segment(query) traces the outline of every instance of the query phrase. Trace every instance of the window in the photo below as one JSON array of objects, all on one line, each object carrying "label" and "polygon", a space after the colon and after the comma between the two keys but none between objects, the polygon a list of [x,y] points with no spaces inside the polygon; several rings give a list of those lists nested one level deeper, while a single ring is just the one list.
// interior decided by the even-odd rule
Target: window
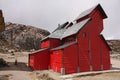
[{"label": "window", "polygon": [[84,31],[82,35],[84,37],[86,37],[86,33]]},{"label": "window", "polygon": [[59,54],[58,50],[57,52],[56,50],[56,54]]}]

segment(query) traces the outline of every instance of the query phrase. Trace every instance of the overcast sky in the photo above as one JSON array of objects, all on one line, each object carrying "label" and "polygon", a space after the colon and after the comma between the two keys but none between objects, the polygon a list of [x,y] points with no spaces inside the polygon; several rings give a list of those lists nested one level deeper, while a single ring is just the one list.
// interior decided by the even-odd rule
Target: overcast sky
[{"label": "overcast sky", "polygon": [[5,20],[5,22],[11,22],[23,24],[30,25],[45,29],[51,32],[56,28],[58,24],[61,24],[67,21],[72,21],[83,11],[90,8],[95,5],[99,3],[100,3],[108,16],[108,18],[104,20],[104,31],[102,32],[104,35],[106,39],[120,39],[120,0],[0,0],[0,9],[2,9],[4,14]]}]

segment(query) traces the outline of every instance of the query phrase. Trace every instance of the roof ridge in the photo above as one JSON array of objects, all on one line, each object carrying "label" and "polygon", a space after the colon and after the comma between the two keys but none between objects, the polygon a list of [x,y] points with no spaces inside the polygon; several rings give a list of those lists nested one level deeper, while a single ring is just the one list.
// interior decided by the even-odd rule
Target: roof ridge
[{"label": "roof ridge", "polygon": [[98,7],[98,8],[101,12],[103,14],[104,18],[107,18],[107,16],[100,4],[98,4],[92,7],[87,9],[79,14],[79,15],[74,21],[78,20],[88,15],[94,10]]},{"label": "roof ridge", "polygon": [[75,21],[91,13],[98,5],[96,5],[94,6],[83,11],[82,11],[74,21]]},{"label": "roof ridge", "polygon": [[[67,28],[66,30],[62,35],[60,39],[62,40],[64,38],[77,33],[87,22],[91,20],[91,18],[86,18],[88,19],[83,20],[80,22],[71,26],[72,27]],[[71,31],[70,33],[69,29],[70,29],[75,30],[73,32]],[[75,27],[77,27],[77,32],[75,28]],[[79,24],[79,28],[78,26]],[[73,28],[74,29],[72,29],[72,28]],[[67,32],[67,30],[68,30],[68,31]]]}]

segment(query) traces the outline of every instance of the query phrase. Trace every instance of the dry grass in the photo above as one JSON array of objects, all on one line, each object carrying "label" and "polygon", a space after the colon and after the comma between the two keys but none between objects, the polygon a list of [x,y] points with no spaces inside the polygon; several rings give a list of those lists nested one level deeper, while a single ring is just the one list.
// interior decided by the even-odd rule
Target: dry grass
[{"label": "dry grass", "polygon": [[9,75],[0,75],[0,80],[9,80],[9,77],[13,75],[11,74],[7,74]]},{"label": "dry grass", "polygon": [[55,80],[48,75],[50,74],[43,74],[45,73],[41,74],[37,73],[38,72],[34,72],[30,74],[30,77],[34,80]]}]

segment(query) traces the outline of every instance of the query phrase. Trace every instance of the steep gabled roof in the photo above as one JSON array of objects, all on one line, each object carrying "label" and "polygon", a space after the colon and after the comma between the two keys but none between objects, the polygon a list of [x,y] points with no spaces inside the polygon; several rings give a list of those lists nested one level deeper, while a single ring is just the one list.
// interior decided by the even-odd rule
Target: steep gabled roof
[{"label": "steep gabled roof", "polygon": [[103,35],[102,34],[100,35],[102,39],[105,43],[110,51],[112,50],[105,39]]},{"label": "steep gabled roof", "polygon": [[71,35],[75,34],[81,29],[83,29],[81,28],[85,26],[84,25],[90,21],[90,18],[89,18],[87,19],[86,19],[76,24],[75,24],[72,26],[66,29],[66,30],[63,34],[61,38],[62,39]]},{"label": "steep gabled roof", "polygon": [[95,9],[98,8],[102,14],[104,18],[107,18],[107,16],[100,4],[97,5],[87,10],[82,12],[74,21],[75,21],[88,15]]},{"label": "steep gabled roof", "polygon": [[[63,39],[64,38],[72,35],[77,33],[80,29],[82,29],[83,26],[89,22],[91,18],[90,18],[83,20],[80,22],[76,24],[72,25],[72,26],[67,28],[67,26],[70,24],[67,22],[59,26],[58,27],[58,28],[54,30],[51,34],[43,39],[42,40],[49,38]],[[107,18],[107,16],[104,11],[100,4],[97,5],[81,13],[75,20],[77,20],[86,16],[90,14],[94,9],[98,8],[102,14],[104,18]]]},{"label": "steep gabled roof", "polygon": [[65,29],[59,29],[61,30],[57,30],[49,35],[49,38],[55,38],[60,39],[65,31],[67,30]]},{"label": "steep gabled roof", "polygon": [[51,38],[62,39],[66,37],[70,36],[77,33],[82,27],[85,27],[83,26],[89,22],[91,18],[87,18],[89,19],[86,19],[78,23],[71,26],[72,27],[65,28],[65,25],[64,28],[59,29],[59,28],[54,31],[49,35],[43,39],[41,40],[44,40],[48,38]]},{"label": "steep gabled roof", "polygon": [[63,33],[66,31],[66,26],[70,23],[68,22],[67,22],[63,24],[58,26],[51,34],[41,40],[41,41],[49,38],[53,38],[60,39]]}]

